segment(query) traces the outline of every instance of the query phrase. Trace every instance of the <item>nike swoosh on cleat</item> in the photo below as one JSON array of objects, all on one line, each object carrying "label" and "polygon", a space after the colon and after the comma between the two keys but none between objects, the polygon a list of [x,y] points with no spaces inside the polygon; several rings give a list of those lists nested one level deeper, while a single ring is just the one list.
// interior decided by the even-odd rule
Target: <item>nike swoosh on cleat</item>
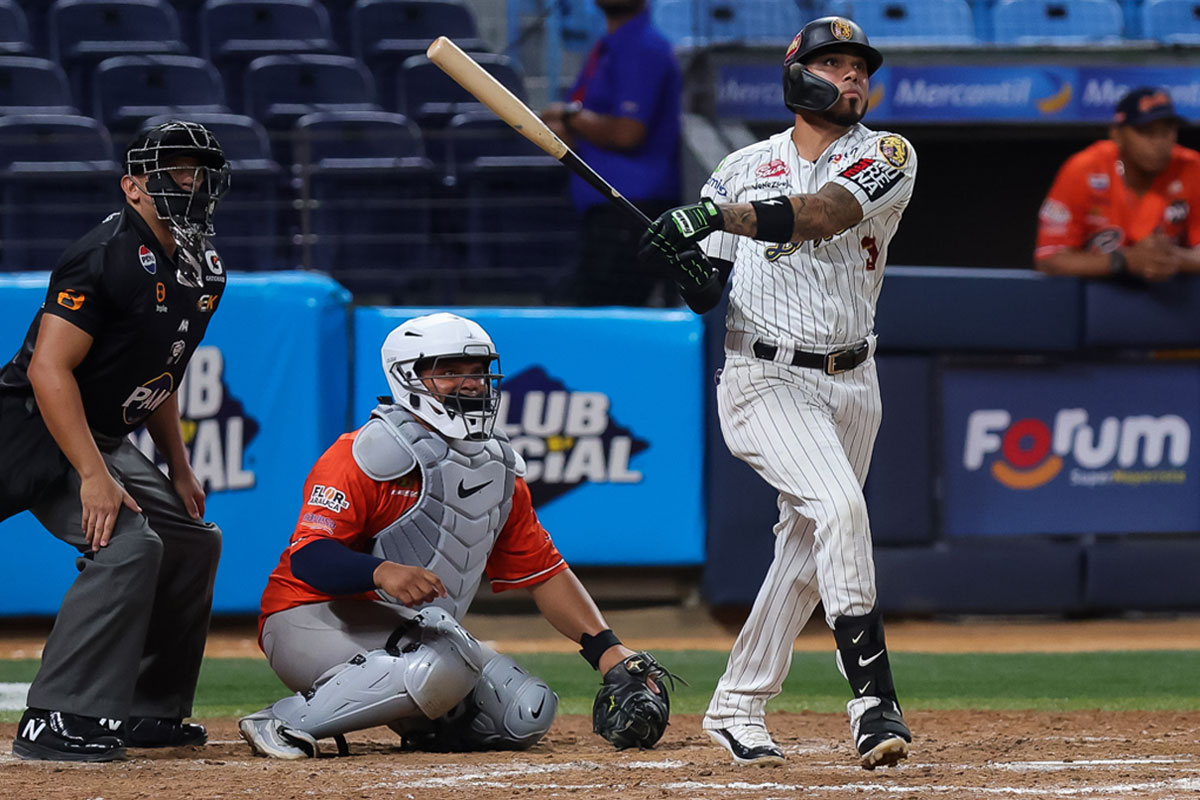
[{"label": "nike swoosh on cleat", "polygon": [[858,659],[858,664],[861,668],[869,665],[885,653],[885,650],[882,650],[870,658],[865,658],[860,655]]},{"label": "nike swoosh on cleat", "polygon": [[457,489],[457,493],[459,498],[465,499],[478,492],[492,483],[494,479],[472,487],[465,487],[464,481],[460,480]]}]

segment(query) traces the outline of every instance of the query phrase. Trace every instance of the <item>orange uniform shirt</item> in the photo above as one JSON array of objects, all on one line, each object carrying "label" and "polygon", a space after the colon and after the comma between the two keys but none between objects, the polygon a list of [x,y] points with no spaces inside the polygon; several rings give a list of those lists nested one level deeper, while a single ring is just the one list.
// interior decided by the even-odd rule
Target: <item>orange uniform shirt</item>
[{"label": "orange uniform shirt", "polygon": [[1200,243],[1200,153],[1175,145],[1169,165],[1146,193],[1140,197],[1126,187],[1115,141],[1105,140],[1092,145],[1068,159],[1060,170],[1040,210],[1035,258],[1045,258],[1065,249],[1075,249],[1106,253],[1136,242],[1158,230],[1179,246],[1194,247]]},{"label": "orange uniform shirt", "polygon": [[[289,544],[270,576],[261,600],[259,628],[268,615],[307,603],[323,602],[334,599],[294,577],[290,568],[291,554],[320,537],[333,539],[358,552],[371,552],[374,535],[390,525],[417,502],[421,486],[419,468],[394,481],[378,482],[363,473],[352,456],[352,444],[359,431],[342,435],[318,460],[308,475],[304,489],[305,502]],[[488,558],[485,571],[495,592],[538,584],[569,568],[535,514],[528,485],[520,477],[516,478],[511,512]],[[378,599],[374,593],[364,593],[363,599]]]}]

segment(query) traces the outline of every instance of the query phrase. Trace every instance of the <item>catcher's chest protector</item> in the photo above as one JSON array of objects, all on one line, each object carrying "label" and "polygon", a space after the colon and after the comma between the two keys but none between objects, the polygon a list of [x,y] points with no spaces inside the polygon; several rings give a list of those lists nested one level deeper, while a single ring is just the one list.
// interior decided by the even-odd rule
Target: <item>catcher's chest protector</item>
[{"label": "catcher's chest protector", "polygon": [[424,567],[439,575],[449,595],[432,603],[460,619],[472,601],[488,557],[511,510],[518,460],[504,433],[498,431],[487,441],[447,440],[423,427],[407,410],[394,406],[379,406],[355,440],[353,452],[358,465],[374,480],[390,481],[409,473],[414,466],[420,469],[421,485],[419,500],[402,517],[375,535],[373,555],[403,564]]}]

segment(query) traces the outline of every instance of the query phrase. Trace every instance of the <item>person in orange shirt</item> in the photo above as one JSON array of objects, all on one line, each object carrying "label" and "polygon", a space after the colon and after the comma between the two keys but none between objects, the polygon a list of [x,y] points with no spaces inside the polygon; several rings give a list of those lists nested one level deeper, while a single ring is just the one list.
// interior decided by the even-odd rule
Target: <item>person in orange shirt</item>
[{"label": "person in orange shirt", "polygon": [[1149,281],[1164,281],[1181,272],[1200,272],[1200,169],[1200,153],[1176,144],[1182,118],[1177,114],[1170,95],[1164,90],[1144,87],[1130,91],[1117,104],[1108,140],[1097,142],[1071,157],[1061,168],[1039,212],[1039,228],[1034,256],[1037,269],[1048,274],[1090,277],[1130,275]]},{"label": "person in orange shirt", "polygon": [[384,724],[403,736],[407,746],[445,750],[524,749],[536,743],[552,725],[558,699],[544,682],[472,637],[459,623],[485,574],[495,591],[527,588],[541,613],[558,631],[581,645],[581,655],[608,680],[637,676],[640,689],[662,698],[661,719],[646,720],[661,734],[669,708],[660,679],[667,674],[648,653],[636,653],[621,643],[539,522],[524,475],[524,463],[495,424],[500,402],[498,359],[492,340],[479,324],[443,312],[411,319],[390,332],[380,352],[390,391],[364,426],[339,438],[317,461],[306,481],[297,525],[261,599],[260,644],[274,672],[295,694],[239,721],[240,732],[257,753],[286,760],[317,756],[317,739]]}]

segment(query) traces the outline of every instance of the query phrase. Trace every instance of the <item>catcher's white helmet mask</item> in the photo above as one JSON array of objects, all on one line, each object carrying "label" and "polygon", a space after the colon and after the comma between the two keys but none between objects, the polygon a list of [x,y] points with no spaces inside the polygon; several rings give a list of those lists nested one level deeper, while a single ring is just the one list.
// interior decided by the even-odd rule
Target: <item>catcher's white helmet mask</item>
[{"label": "catcher's white helmet mask", "polygon": [[[408,320],[390,332],[381,349],[382,366],[394,401],[450,439],[486,439],[491,436],[500,405],[498,358],[493,341],[484,329],[473,321],[451,313],[441,312]],[[483,392],[478,395],[464,393],[442,394],[432,390],[417,374],[430,366],[437,375],[439,363],[450,359],[471,359],[484,361],[484,372],[467,375],[455,373],[455,377],[465,379],[476,378],[483,383]]]}]

